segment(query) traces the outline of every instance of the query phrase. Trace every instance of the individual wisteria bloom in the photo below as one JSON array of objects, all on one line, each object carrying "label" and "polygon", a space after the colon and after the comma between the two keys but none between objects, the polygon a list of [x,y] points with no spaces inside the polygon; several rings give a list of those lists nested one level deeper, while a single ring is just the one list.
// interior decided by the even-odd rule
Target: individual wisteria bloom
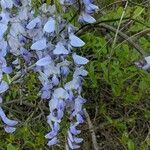
[{"label": "individual wisteria bloom", "polygon": [[69,33],[69,35],[70,45],[74,47],[81,47],[85,45],[85,43],[78,37],[73,33]]},{"label": "individual wisteria bloom", "polygon": [[21,49],[20,47],[21,54],[24,59],[26,63],[30,63],[32,55],[31,54],[28,50],[22,47]]},{"label": "individual wisteria bloom", "polygon": [[54,50],[53,51],[54,54],[57,55],[68,55],[69,53],[69,52],[64,46],[62,42],[58,42],[57,45],[56,45]]},{"label": "individual wisteria bloom", "polygon": [[80,144],[83,140],[82,138],[78,138],[77,135],[81,133],[81,130],[78,130],[77,127],[78,123],[74,123],[76,124],[71,124],[71,125],[68,131],[68,145],[66,145],[66,149],[71,149],[69,148],[74,149],[79,149],[80,147],[79,143]]},{"label": "individual wisteria bloom", "polygon": [[8,8],[12,8],[13,6],[13,1],[11,0],[1,0],[1,7],[4,9]]},{"label": "individual wisteria bloom", "polygon": [[57,137],[55,137],[49,141],[47,145],[50,146],[56,145],[58,142],[58,141]]},{"label": "individual wisteria bloom", "polygon": [[89,61],[89,60],[85,58],[74,53],[72,56],[75,64],[80,65],[84,65],[88,63]]},{"label": "individual wisteria bloom", "polygon": [[95,12],[99,10],[98,6],[94,5],[91,0],[83,0],[83,2],[85,6],[85,11],[90,14]]},{"label": "individual wisteria bloom", "polygon": [[93,18],[95,17],[93,17],[89,14],[85,12],[82,12],[80,16],[79,17],[79,21],[83,23],[93,23],[97,21]]},{"label": "individual wisteria bloom", "polygon": [[144,70],[149,71],[150,69],[150,56],[146,56],[144,59],[136,62],[135,63],[136,66]]},{"label": "individual wisteria bloom", "polygon": [[41,23],[41,19],[38,17],[36,17],[36,18],[32,20],[27,24],[26,28],[30,30],[38,27]]},{"label": "individual wisteria bloom", "polygon": [[7,133],[11,133],[15,131],[16,129],[14,126],[18,124],[18,121],[8,119],[5,114],[2,108],[0,106],[0,118],[4,123],[5,124],[4,128]]},{"label": "individual wisteria bloom", "polygon": [[[58,140],[56,140],[57,139],[56,137],[60,128],[59,124],[61,121],[64,114],[65,104],[65,100],[69,98],[69,95],[65,89],[61,88],[58,88],[54,90],[53,97],[49,102],[50,114],[47,119],[47,121],[49,124],[52,130],[45,136],[47,138],[51,140],[48,143],[49,147],[51,145],[53,145],[53,141],[52,143],[53,139],[55,144],[56,144]],[[54,139],[55,137],[55,140]]]},{"label": "individual wisteria bloom", "polygon": [[150,56],[146,56],[148,57],[145,57],[145,60],[147,64],[142,67],[142,69],[146,70],[150,70]]},{"label": "individual wisteria bloom", "polygon": [[79,17],[79,22],[84,23],[93,23],[97,21],[94,19],[94,16],[93,18],[91,14],[98,11],[99,10],[98,6],[97,6],[92,3],[94,1],[88,0],[81,0],[82,4],[83,2],[84,8],[84,9],[81,13]]},{"label": "individual wisteria bloom", "polygon": [[0,15],[0,40],[2,40],[5,32],[7,31],[9,19],[9,16],[7,12],[2,11]]},{"label": "individual wisteria bloom", "polygon": [[59,0],[61,4],[65,5],[63,4],[67,5],[71,5],[75,3],[77,1],[75,0]]},{"label": "individual wisteria bloom", "polygon": [[32,44],[31,49],[34,50],[38,50],[36,51],[43,50],[47,47],[46,40],[47,39],[43,38],[39,40]]},{"label": "individual wisteria bloom", "polygon": [[9,87],[7,83],[7,82],[2,80],[0,83],[0,94],[5,92],[5,90],[6,92]]},{"label": "individual wisteria bloom", "polygon": [[48,139],[52,139],[57,135],[60,128],[60,127],[59,123],[55,122],[52,127],[51,133],[50,131],[45,137]]},{"label": "individual wisteria bloom", "polygon": [[[79,17],[79,22],[86,23],[93,23],[97,20],[93,18],[92,14],[98,10],[97,6],[93,4],[93,0],[59,0],[60,4],[59,4],[62,8],[62,13],[59,12],[55,4],[47,6],[44,2],[39,9],[39,13],[35,15],[35,11],[32,7],[31,0],[0,0],[1,9],[0,16],[0,94],[2,94],[8,90],[9,86],[7,82],[3,80],[3,75],[11,73],[13,68],[19,71],[15,74],[20,74],[21,71],[26,72],[23,68],[21,62],[23,57],[25,69],[33,65],[32,69],[38,74],[38,78],[41,84],[39,93],[42,99],[48,102],[49,110],[49,114],[47,117],[47,122],[51,129],[45,136],[48,141],[47,145],[51,147],[52,146],[59,144],[59,138],[60,124],[65,115],[70,118],[69,127],[67,132],[66,149],[80,149],[80,143],[84,140],[78,136],[82,132],[78,129],[78,125],[84,123],[84,117],[82,108],[85,100],[81,95],[83,79],[88,73],[83,66],[90,61],[83,56],[78,55],[78,51],[75,50],[84,46],[85,42],[75,34],[76,28],[67,21],[63,16],[71,7],[78,8],[79,2],[81,6]],[[17,121],[8,119],[5,114],[2,108],[0,106],[0,117],[4,125],[4,130],[9,133],[13,133],[16,129]],[[12,55],[16,58],[11,63],[12,67],[7,65],[6,58],[8,53]],[[14,7],[17,13],[11,11]]]},{"label": "individual wisteria bloom", "polygon": [[54,18],[50,17],[44,26],[43,31],[49,33],[54,33],[56,29],[55,30],[56,26],[56,22]]}]

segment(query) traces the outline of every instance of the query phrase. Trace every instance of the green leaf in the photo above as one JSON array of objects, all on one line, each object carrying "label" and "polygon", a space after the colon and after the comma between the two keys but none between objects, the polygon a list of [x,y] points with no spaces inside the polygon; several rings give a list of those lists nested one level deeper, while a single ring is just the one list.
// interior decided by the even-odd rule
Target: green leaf
[{"label": "green leaf", "polygon": [[8,144],[7,146],[7,150],[17,150],[12,144]]},{"label": "green leaf", "polygon": [[121,138],[122,143],[125,144],[128,142],[129,138],[129,136],[127,132],[125,131],[124,131]]},{"label": "green leaf", "polygon": [[134,19],[141,15],[142,13],[145,9],[139,6],[138,5],[134,12],[134,16],[133,17]]},{"label": "green leaf", "polygon": [[150,137],[148,138],[147,138],[146,142],[149,147],[150,145]]},{"label": "green leaf", "polygon": [[51,0],[46,0],[46,4],[49,5],[51,2]]},{"label": "green leaf", "polygon": [[128,150],[135,150],[134,142],[131,140],[129,140],[128,143]]}]

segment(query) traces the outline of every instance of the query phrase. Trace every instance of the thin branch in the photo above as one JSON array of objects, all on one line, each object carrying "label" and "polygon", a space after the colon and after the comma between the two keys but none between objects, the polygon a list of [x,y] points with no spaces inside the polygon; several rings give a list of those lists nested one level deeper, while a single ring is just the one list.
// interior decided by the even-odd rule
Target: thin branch
[{"label": "thin branch", "polygon": [[[116,31],[114,40],[112,46],[112,51],[116,43],[119,30],[124,16],[128,5],[128,1],[127,1],[121,16],[118,26]],[[111,53],[110,54],[111,56]]]},{"label": "thin branch", "polygon": [[[93,29],[92,30],[94,29],[92,28],[99,28],[101,31],[103,27],[104,28],[111,31],[112,32],[116,33],[116,30],[118,30],[114,27],[110,25],[104,23],[100,23],[96,25],[95,24],[91,25],[89,24],[82,27],[82,30],[80,27],[80,31],[78,30],[77,34],[80,34],[84,31]],[[147,56],[147,53],[140,47],[138,43],[137,43],[131,39],[130,40],[129,36],[119,30],[118,31],[118,35],[124,39],[132,46],[142,55],[145,56]]]},{"label": "thin branch", "polygon": [[[86,28],[88,26],[94,26],[98,25],[102,23],[113,22],[119,21],[120,19],[121,18],[116,18],[114,19],[110,19],[98,21],[95,23],[91,25],[92,24],[86,24],[80,27],[75,33],[75,34],[79,34],[78,35],[82,32],[82,29]],[[150,28],[150,26],[146,24],[145,23],[140,21],[140,20],[135,19],[135,18],[126,17],[122,19],[125,20],[129,20],[129,19],[134,21],[145,26],[145,27]]]},{"label": "thin branch", "polygon": [[[118,31],[118,35],[125,39],[129,44],[130,42],[130,46],[131,44],[141,55],[146,56],[146,52],[135,42],[131,39],[130,40],[129,36],[119,30]],[[100,24],[99,27],[103,27],[107,29],[112,31],[112,32],[116,33],[116,31],[117,29],[109,25],[105,24]]]},{"label": "thin branch", "polygon": [[115,49],[121,45],[128,40],[133,40],[137,39],[142,36],[147,34],[150,33],[150,28],[148,28],[135,34],[129,37],[127,38],[129,39],[126,39],[116,46]]},{"label": "thin branch", "polygon": [[129,0],[129,3],[142,7],[149,8],[149,6],[148,6],[134,2],[133,0]]},{"label": "thin branch", "polygon": [[135,34],[130,37],[132,39],[136,38],[137,39],[142,36],[147,34],[150,33],[150,28],[147,28]]},{"label": "thin branch", "polygon": [[83,110],[88,123],[89,128],[92,138],[92,139],[94,150],[99,150],[99,148],[96,137],[94,130],[93,125],[90,119],[90,117],[87,111],[86,110],[85,108],[84,110]]},{"label": "thin branch", "polygon": [[116,1],[107,5],[99,10],[100,12],[104,10],[104,9],[108,9],[107,8],[112,6],[113,5],[124,2],[127,2],[127,0],[120,0]]}]

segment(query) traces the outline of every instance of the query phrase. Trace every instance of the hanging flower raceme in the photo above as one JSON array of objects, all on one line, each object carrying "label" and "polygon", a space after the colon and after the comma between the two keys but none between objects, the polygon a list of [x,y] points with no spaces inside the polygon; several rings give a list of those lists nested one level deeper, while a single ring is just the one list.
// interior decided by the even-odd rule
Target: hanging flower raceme
[{"label": "hanging flower raceme", "polygon": [[[56,10],[55,2],[51,7],[44,4],[39,8],[39,13],[35,17],[35,11],[32,9],[31,0],[0,0],[1,7],[2,9],[0,17],[0,81],[0,94],[4,93],[8,88],[8,84],[3,79],[3,74],[11,73],[11,67],[8,67],[5,58],[8,52],[15,56],[16,58],[12,63],[16,70],[23,70],[20,64],[20,57],[23,57],[26,68],[33,68],[34,71],[38,73],[38,77],[41,84],[40,94],[42,99],[48,101],[49,105],[49,114],[47,118],[47,122],[51,129],[45,136],[48,141],[48,146],[51,146],[59,144],[59,139],[58,134],[60,130],[60,124],[65,116],[63,115],[68,115],[70,122],[69,121],[70,126],[66,134],[67,134],[66,149],[76,149],[80,148],[80,143],[84,140],[78,137],[81,131],[78,129],[78,125],[84,122],[83,112],[82,107],[86,100],[81,96],[83,77],[89,73],[83,67],[90,61],[84,57],[79,55],[75,52],[76,48],[79,48],[85,45],[84,41],[75,35],[75,27],[62,17],[68,9],[68,5],[74,7],[75,7],[79,4],[81,8],[79,16],[79,22],[86,23],[94,23],[95,20],[91,14],[98,10],[97,6],[93,4],[91,0],[59,0],[62,10],[61,14]],[[9,120],[4,113],[3,109],[0,106],[0,116],[5,125],[5,132],[14,132],[16,128],[14,127],[18,122],[13,120]],[[11,14],[9,13],[12,8],[16,9],[18,13]],[[72,79],[68,81],[71,75]],[[2,98],[0,98],[2,104]]]},{"label": "hanging flower raceme", "polygon": [[6,32],[8,29],[8,24],[10,21],[10,15],[7,9],[11,9],[13,6],[13,2],[10,0],[11,1],[6,1],[2,0],[0,1],[1,5],[0,22],[0,118],[4,124],[4,128],[7,133],[11,133],[15,131],[16,129],[15,127],[18,123],[18,121],[12,120],[9,119],[5,114],[3,109],[1,105],[2,105],[3,98],[2,97],[3,93],[7,91],[9,87],[9,83],[4,80],[3,78],[4,74],[6,76],[12,72],[12,70],[11,66],[7,66],[7,63],[5,58],[7,57],[7,53],[9,53],[8,42],[6,41],[4,37]]}]

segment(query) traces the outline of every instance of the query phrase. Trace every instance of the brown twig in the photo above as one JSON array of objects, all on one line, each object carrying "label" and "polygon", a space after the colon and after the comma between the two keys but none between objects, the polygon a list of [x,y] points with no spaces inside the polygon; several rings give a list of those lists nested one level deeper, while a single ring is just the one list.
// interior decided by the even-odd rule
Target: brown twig
[{"label": "brown twig", "polygon": [[[134,40],[135,40],[142,36],[147,34],[150,33],[150,28],[147,28],[143,30],[129,37],[128,36],[128,41],[129,39]],[[114,48],[116,48],[120,46],[122,44],[127,41],[127,39],[126,39],[123,41]]]},{"label": "brown twig", "polygon": [[94,130],[93,125],[90,119],[90,117],[87,111],[85,110],[87,109],[83,109],[86,119],[88,123],[89,128],[92,138],[92,139],[94,150],[99,150],[99,148],[96,137]]},{"label": "brown twig", "polygon": [[[118,30],[118,35],[125,39],[128,43],[134,47],[138,52],[144,56],[146,56],[146,53],[145,52],[136,42],[129,38],[129,36],[122,32],[123,31]],[[100,24],[99,27],[102,27],[112,31],[112,32],[116,33],[116,31],[117,29],[109,25],[102,23],[104,24]]]},{"label": "brown twig", "polygon": [[[103,28],[104,28],[111,31],[112,32],[116,33],[117,29],[114,27],[110,25],[103,23],[96,24],[98,23],[91,25],[90,24],[83,26],[85,27],[80,28],[80,31],[78,30],[77,34],[80,34],[84,31],[93,29],[92,30],[94,29],[92,28],[99,28],[101,30]],[[124,39],[132,46],[142,55],[145,56],[147,56],[147,54],[140,46],[140,45],[131,39],[130,38],[129,36],[122,32],[123,31],[118,30],[118,35]]]}]

